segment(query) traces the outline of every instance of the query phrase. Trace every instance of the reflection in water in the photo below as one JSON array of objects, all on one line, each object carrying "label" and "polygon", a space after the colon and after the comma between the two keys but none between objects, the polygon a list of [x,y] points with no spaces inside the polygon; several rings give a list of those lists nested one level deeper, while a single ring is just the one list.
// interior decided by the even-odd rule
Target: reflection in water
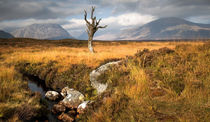
[{"label": "reflection in water", "polygon": [[[54,104],[58,103],[54,101],[50,101],[47,99],[45,99],[45,94],[47,90],[45,86],[40,83],[39,82],[38,80],[37,82],[35,78],[31,78],[29,81],[29,78],[26,78],[28,82],[28,86],[31,91],[34,92],[40,92],[41,96],[41,99],[47,102],[47,107],[49,111],[51,111],[52,108]],[[47,116],[48,121],[51,122],[59,122],[59,121],[56,117],[56,116],[52,114],[52,112],[49,112]],[[43,80],[42,82],[44,82]]]},{"label": "reflection in water", "polygon": [[28,80],[28,86],[31,91],[36,92],[40,92],[42,97],[43,99],[45,95],[45,92],[42,87],[42,86],[30,80]]}]

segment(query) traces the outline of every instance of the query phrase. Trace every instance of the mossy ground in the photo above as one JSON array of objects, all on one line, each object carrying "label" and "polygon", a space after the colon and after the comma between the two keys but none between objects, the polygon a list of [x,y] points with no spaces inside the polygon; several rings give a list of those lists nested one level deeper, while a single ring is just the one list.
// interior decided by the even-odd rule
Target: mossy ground
[{"label": "mossy ground", "polygon": [[35,118],[40,117],[44,114],[41,113],[44,112],[45,107],[44,106],[40,104],[41,99],[41,95],[38,93],[33,93],[29,91],[27,84],[27,82],[22,79],[22,75],[14,70],[14,67],[7,67],[1,66],[0,77],[0,121],[9,121],[26,120],[30,120]]},{"label": "mossy ground", "polygon": [[[204,42],[95,42],[94,45],[97,53],[93,54],[89,53],[86,41],[70,40],[45,40],[23,39],[11,39],[7,40],[0,40],[0,65],[1,69],[0,76],[1,80],[0,91],[0,119],[13,121],[18,120],[23,120],[32,116],[39,116],[44,107],[40,104],[40,96],[36,93],[31,93],[27,86],[27,82],[22,79],[22,74],[35,76],[42,80],[47,87],[58,91],[66,85],[82,92],[88,100],[95,100],[98,102],[92,106],[88,113],[80,117],[80,120],[84,121],[153,121],[157,120],[164,121],[174,120],[181,121],[188,121],[209,120],[209,106],[209,66],[209,45]],[[122,65],[112,68],[102,76],[103,82],[109,82],[109,89],[102,96],[96,96],[95,90],[90,86],[89,73],[94,69],[110,61],[114,61],[122,58],[123,62]],[[147,50],[141,51],[145,48],[151,49],[158,49],[164,47],[176,50],[167,52],[167,49],[152,51]],[[137,50],[141,50],[137,54]]]},{"label": "mossy ground", "polygon": [[179,45],[173,50],[166,48],[162,48],[158,50],[150,50],[146,49],[138,52],[134,56],[124,59],[124,63],[120,66],[114,67],[108,72],[105,73],[102,78],[105,82],[109,83],[109,90],[105,93],[101,95],[97,102],[96,102],[88,109],[86,114],[81,117],[81,121],[87,120],[92,122],[103,121],[179,121],[210,121],[210,104],[209,100],[210,96],[210,49],[210,43],[205,43],[207,44],[197,46],[189,45]]}]

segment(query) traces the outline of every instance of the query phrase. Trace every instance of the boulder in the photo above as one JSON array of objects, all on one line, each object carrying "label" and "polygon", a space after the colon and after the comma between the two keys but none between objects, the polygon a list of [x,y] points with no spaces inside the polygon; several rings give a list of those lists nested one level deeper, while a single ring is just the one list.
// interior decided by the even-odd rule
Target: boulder
[{"label": "boulder", "polygon": [[61,102],[63,103],[61,104],[63,104],[68,108],[72,108],[70,109],[74,108],[77,108],[79,104],[81,104],[84,100],[84,95],[78,91],[73,89],[71,89],[67,87],[66,86],[63,90],[62,88],[61,95],[65,97]]},{"label": "boulder", "polygon": [[50,100],[55,100],[59,98],[59,93],[55,91],[47,91],[45,95],[46,98]]},{"label": "boulder", "polygon": [[69,116],[67,115],[69,114],[62,113],[62,114],[58,116],[58,119],[64,122],[73,122],[75,120]]},{"label": "boulder", "polygon": [[53,105],[52,112],[55,114],[63,112],[65,112],[66,108],[64,105],[59,103],[60,104],[57,104]]},{"label": "boulder", "polygon": [[69,94],[70,94],[71,91],[74,90],[73,88],[65,87],[61,90],[61,94],[64,98],[65,97]]},{"label": "boulder", "polygon": [[90,76],[91,86],[96,89],[98,94],[101,94],[102,93],[107,89],[108,85],[107,83],[101,83],[100,79],[99,78],[101,75],[109,69],[114,65],[119,65],[119,63],[123,62],[121,61],[113,61],[115,62],[110,62],[100,66],[100,67],[92,71],[89,76]]}]

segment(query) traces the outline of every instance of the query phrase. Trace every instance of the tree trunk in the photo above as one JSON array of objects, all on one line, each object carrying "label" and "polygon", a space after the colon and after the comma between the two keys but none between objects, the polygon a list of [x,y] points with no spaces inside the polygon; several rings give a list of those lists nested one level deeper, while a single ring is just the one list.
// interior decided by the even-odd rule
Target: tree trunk
[{"label": "tree trunk", "polygon": [[88,47],[90,52],[93,53],[95,52],[92,46],[92,41],[93,37],[90,36],[88,40]]},{"label": "tree trunk", "polygon": [[99,24],[101,20],[102,19],[96,20],[96,17],[93,16],[94,10],[95,12],[95,7],[92,7],[91,14],[91,18],[92,22],[89,22],[87,19],[87,13],[88,12],[84,11],[85,12],[84,16],[84,20],[86,21],[87,28],[88,38],[89,36],[88,41],[88,47],[90,52],[93,53],[94,53],[94,50],[92,46],[93,37],[96,31],[100,28],[106,28],[107,26],[108,25],[103,26],[99,26]]}]

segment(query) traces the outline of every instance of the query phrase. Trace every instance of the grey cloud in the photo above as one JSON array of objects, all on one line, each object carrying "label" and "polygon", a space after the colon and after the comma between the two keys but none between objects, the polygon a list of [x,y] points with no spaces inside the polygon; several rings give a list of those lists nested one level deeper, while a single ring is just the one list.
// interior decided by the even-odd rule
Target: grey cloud
[{"label": "grey cloud", "polygon": [[0,8],[1,14],[0,12],[1,17],[0,20],[8,20],[17,19],[34,18],[45,18],[44,15],[52,15],[52,13],[46,8],[45,7],[45,3],[37,3],[29,0],[29,1],[18,0],[14,1],[10,0],[5,0],[0,4]]},{"label": "grey cloud", "polygon": [[80,13],[84,10],[80,8],[87,8],[89,7],[86,3],[81,0],[80,2],[82,3],[78,4],[78,1],[74,0],[53,0],[55,1],[49,0],[5,0],[1,0],[0,9],[0,17],[1,15],[0,21],[8,20],[27,19],[31,18],[38,19],[60,18],[66,18],[64,17],[75,15]]},{"label": "grey cloud", "polygon": [[[101,0],[101,2],[98,2],[96,3],[102,6],[113,6],[113,13],[115,14],[119,14],[127,12],[138,12],[142,14],[149,14],[160,18],[161,17],[178,17],[185,18],[193,16],[209,15],[210,11],[210,0],[113,0],[109,1],[105,0]],[[98,0],[94,0],[96,1]]]},{"label": "grey cloud", "polygon": [[113,10],[113,15],[131,12],[137,12],[143,14],[147,14],[152,15],[158,17],[165,17],[172,16],[177,17],[186,18],[194,16],[202,16],[209,15],[210,11],[210,0],[0,0],[0,17],[1,15],[0,21],[8,20],[25,19],[33,18],[34,19],[40,19],[65,18],[74,15],[82,14],[84,9],[89,9],[91,5],[93,5],[101,9],[108,7]]}]

